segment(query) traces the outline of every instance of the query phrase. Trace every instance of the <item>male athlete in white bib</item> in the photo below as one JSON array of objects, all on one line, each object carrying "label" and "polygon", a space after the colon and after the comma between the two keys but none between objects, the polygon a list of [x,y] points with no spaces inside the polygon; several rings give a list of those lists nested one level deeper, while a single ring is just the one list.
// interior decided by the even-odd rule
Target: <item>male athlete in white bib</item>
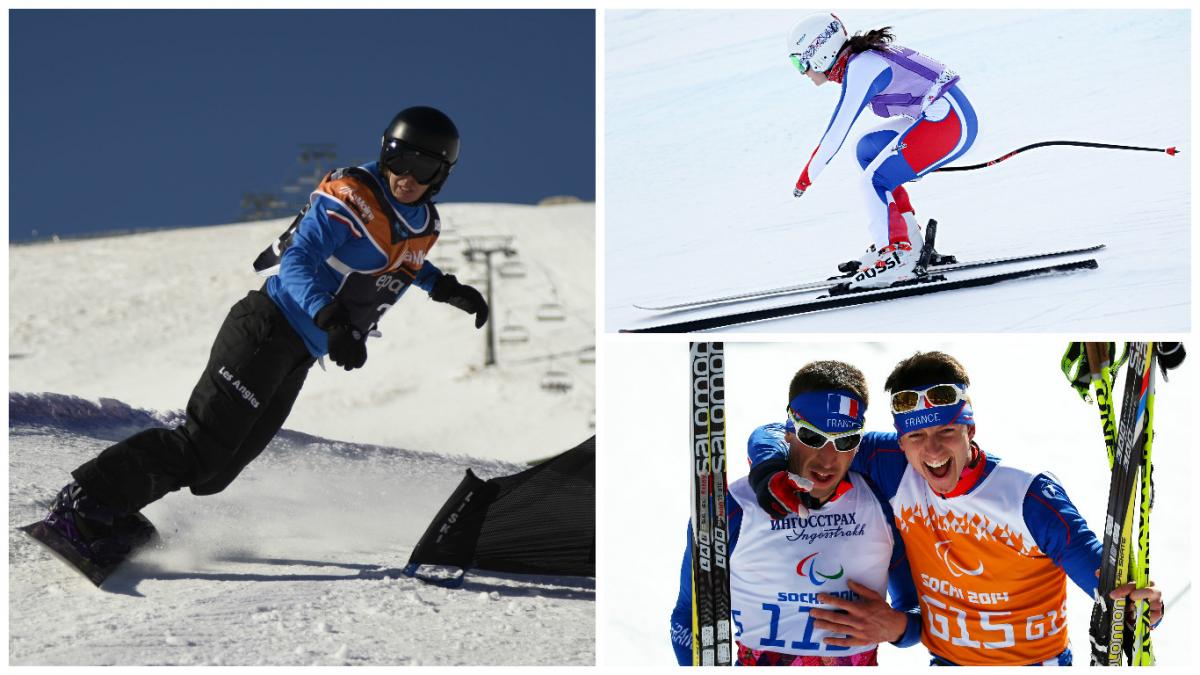
[{"label": "male athlete in white bib", "polygon": [[[755,507],[756,493],[746,477],[733,482],[728,493],[731,607],[739,665],[875,665],[877,645],[885,640],[904,647],[916,642],[921,632],[916,593],[890,508],[867,478],[848,469],[861,441],[868,391],[860,370],[835,360],[809,363],[794,375],[790,388],[786,423],[775,424],[788,446],[787,469],[781,475],[777,492],[782,500],[764,503],[770,512]],[[682,563],[679,595],[672,616],[672,643],[680,665],[692,664],[691,625],[691,558],[689,546]],[[843,606],[878,620],[850,631],[830,630],[817,621],[823,609],[834,614]],[[883,598],[890,593],[890,608]]]}]

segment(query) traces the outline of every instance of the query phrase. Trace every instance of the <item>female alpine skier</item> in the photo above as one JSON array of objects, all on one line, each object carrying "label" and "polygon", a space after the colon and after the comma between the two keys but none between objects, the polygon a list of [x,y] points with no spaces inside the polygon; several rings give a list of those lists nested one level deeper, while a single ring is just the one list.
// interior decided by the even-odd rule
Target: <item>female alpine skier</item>
[{"label": "female alpine skier", "polygon": [[795,67],[818,87],[830,80],[842,86],[841,96],[830,123],[796,183],[793,196],[801,198],[842,147],[855,121],[866,106],[887,122],[866,132],[858,141],[856,151],[863,174],[860,184],[867,204],[870,244],[849,287],[854,288],[879,287],[914,278],[913,269],[924,241],[904,185],[960,157],[974,142],[977,132],[976,116],[970,103],[957,84],[960,76],[940,63],[914,50],[891,44],[894,38],[888,26],[849,37],[843,22],[833,13],[820,13],[801,19],[790,31],[788,41],[789,58]]}]

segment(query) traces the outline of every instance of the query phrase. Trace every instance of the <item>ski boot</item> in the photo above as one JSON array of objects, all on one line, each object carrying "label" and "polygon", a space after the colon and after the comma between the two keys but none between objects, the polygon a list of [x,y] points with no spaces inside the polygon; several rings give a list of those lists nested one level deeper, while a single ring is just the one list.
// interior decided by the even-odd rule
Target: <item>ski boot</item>
[{"label": "ski boot", "polygon": [[908,242],[898,242],[884,247],[878,251],[876,259],[872,265],[862,268],[847,284],[847,290],[852,291],[887,287],[902,282],[914,280],[916,276],[914,270],[917,260],[912,245]]},{"label": "ski boot", "polygon": [[830,280],[842,277],[852,277],[861,270],[874,264],[878,257],[878,253],[876,245],[872,243],[860,258],[843,262],[838,265],[838,269],[840,273],[837,277],[831,277]]}]

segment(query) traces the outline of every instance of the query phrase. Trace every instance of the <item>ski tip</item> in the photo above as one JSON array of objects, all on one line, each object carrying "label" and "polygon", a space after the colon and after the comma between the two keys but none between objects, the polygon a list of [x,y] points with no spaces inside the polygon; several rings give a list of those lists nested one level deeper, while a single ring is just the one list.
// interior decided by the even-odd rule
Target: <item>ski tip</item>
[{"label": "ski tip", "polygon": [[1170,146],[1165,151],[1167,155],[1173,156],[1181,152],[1174,146]]}]

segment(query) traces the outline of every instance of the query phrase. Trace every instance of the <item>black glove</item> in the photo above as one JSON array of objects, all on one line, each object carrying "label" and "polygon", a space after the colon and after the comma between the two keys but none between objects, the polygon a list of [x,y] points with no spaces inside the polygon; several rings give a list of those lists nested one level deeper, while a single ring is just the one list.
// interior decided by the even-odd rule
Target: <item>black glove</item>
[{"label": "black glove", "polygon": [[1162,342],[1155,344],[1155,349],[1159,364],[1165,377],[1167,372],[1178,367],[1183,361],[1186,355],[1184,347],[1182,343]]},{"label": "black glove", "polygon": [[489,309],[485,300],[478,290],[468,285],[461,284],[453,274],[445,274],[437,281],[430,292],[430,296],[432,300],[449,304],[465,312],[475,315],[475,328],[480,328],[486,323],[489,313]]},{"label": "black glove", "polygon": [[319,311],[314,320],[317,326],[326,332],[328,339],[328,353],[334,363],[348,371],[363,366],[367,358],[367,352],[365,344],[365,335],[351,324],[348,309],[338,301],[334,300]]}]

